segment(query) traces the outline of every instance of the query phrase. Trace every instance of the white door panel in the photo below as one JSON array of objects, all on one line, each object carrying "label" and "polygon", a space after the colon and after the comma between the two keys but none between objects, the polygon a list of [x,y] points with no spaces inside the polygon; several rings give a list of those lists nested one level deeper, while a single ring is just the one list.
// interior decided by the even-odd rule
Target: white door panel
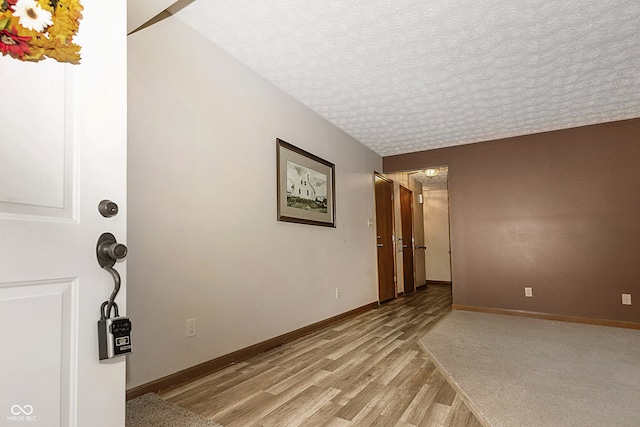
[{"label": "white door panel", "polygon": [[18,384],[18,387],[0,387],[0,402],[12,402],[7,422],[32,421],[60,420],[60,425],[69,425],[69,409],[73,403],[71,393],[71,373],[74,369],[73,354],[77,339],[72,323],[75,314],[71,308],[76,281],[70,280],[55,282],[30,282],[7,284],[0,287],[0,333],[3,342],[0,348],[0,360],[7,361],[12,360],[12,364],[4,363],[0,365],[0,376],[5,384]]},{"label": "white door panel", "polygon": [[[3,75],[11,84],[3,85],[3,95],[17,103],[15,112],[6,123],[2,136],[13,144],[3,144],[0,156],[3,160],[0,172],[0,181],[4,183],[0,189],[0,201],[59,208],[63,208],[64,172],[64,147],[65,139],[64,124],[65,102],[71,98],[65,95],[65,65],[52,61],[46,61],[40,64],[22,63],[5,59],[0,67]],[[13,149],[17,146],[23,146],[20,150]]]},{"label": "white door panel", "polygon": [[[24,63],[8,57],[0,57],[0,74],[3,78],[3,99],[11,102],[0,102],[0,119],[4,123],[0,138],[0,427],[26,425],[88,427],[124,426],[125,382],[125,358],[121,357],[102,363],[98,361],[97,323],[101,303],[109,298],[113,287],[112,277],[97,264],[95,249],[98,238],[103,232],[112,232],[120,242],[126,243],[126,3],[107,0],[85,0],[80,30],[74,41],[83,47],[81,65],[62,64],[50,59],[37,63]],[[101,199],[111,199],[119,205],[120,213],[112,218],[103,218],[96,209]],[[126,313],[126,261],[115,265],[123,279],[123,286],[116,300],[122,315]]]},{"label": "white door panel", "polygon": [[73,66],[52,61],[37,63],[25,63],[3,57],[0,66],[0,74],[12,83],[3,86],[3,97],[11,100],[11,109],[6,112],[8,120],[3,120],[2,142],[0,146],[0,215],[6,218],[13,214],[18,218],[27,215],[71,219],[73,215],[74,190],[72,184],[74,169],[74,148],[73,121],[69,116],[73,114]]}]

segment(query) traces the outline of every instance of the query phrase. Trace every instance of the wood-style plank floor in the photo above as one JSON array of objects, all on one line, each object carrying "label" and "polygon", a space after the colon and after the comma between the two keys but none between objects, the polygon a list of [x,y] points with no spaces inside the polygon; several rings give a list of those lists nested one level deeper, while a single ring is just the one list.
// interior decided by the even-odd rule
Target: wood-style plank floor
[{"label": "wood-style plank floor", "polygon": [[427,289],[386,303],[375,309],[333,325],[303,338],[240,363],[162,393],[160,397],[228,427],[243,426],[399,426],[467,426],[478,427],[482,425],[418,345],[418,340],[451,309],[451,287],[444,285],[430,285]]}]

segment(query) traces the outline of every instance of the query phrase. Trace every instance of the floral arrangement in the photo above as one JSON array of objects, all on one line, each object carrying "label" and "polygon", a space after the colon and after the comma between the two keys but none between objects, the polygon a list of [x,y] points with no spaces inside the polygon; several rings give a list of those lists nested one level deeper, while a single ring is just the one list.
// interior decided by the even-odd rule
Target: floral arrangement
[{"label": "floral arrangement", "polygon": [[0,51],[4,54],[20,60],[37,62],[49,57],[61,62],[67,62],[78,64],[80,60],[80,46],[73,43],[73,38],[77,33],[83,8],[79,0],[0,0]]}]

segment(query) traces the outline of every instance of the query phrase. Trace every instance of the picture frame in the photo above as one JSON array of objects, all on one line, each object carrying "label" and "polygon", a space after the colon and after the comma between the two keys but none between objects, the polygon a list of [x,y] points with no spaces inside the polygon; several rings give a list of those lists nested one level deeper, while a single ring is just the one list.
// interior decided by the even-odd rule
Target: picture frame
[{"label": "picture frame", "polygon": [[335,165],[330,162],[297,147],[277,137],[276,141],[277,167],[277,217],[278,221],[290,222],[336,228],[335,181]]}]

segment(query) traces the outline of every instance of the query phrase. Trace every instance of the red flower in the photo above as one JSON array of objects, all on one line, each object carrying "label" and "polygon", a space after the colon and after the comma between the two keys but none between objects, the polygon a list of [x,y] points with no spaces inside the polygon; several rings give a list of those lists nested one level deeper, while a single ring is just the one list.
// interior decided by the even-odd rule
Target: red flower
[{"label": "red flower", "polygon": [[26,42],[31,40],[31,36],[19,36],[17,33],[17,29],[13,25],[11,33],[6,29],[0,31],[0,50],[4,55],[9,54],[14,57],[20,58],[29,53],[29,47]]},{"label": "red flower", "polygon": [[6,0],[8,4],[10,10],[13,10],[13,8],[17,2],[19,0]]}]

